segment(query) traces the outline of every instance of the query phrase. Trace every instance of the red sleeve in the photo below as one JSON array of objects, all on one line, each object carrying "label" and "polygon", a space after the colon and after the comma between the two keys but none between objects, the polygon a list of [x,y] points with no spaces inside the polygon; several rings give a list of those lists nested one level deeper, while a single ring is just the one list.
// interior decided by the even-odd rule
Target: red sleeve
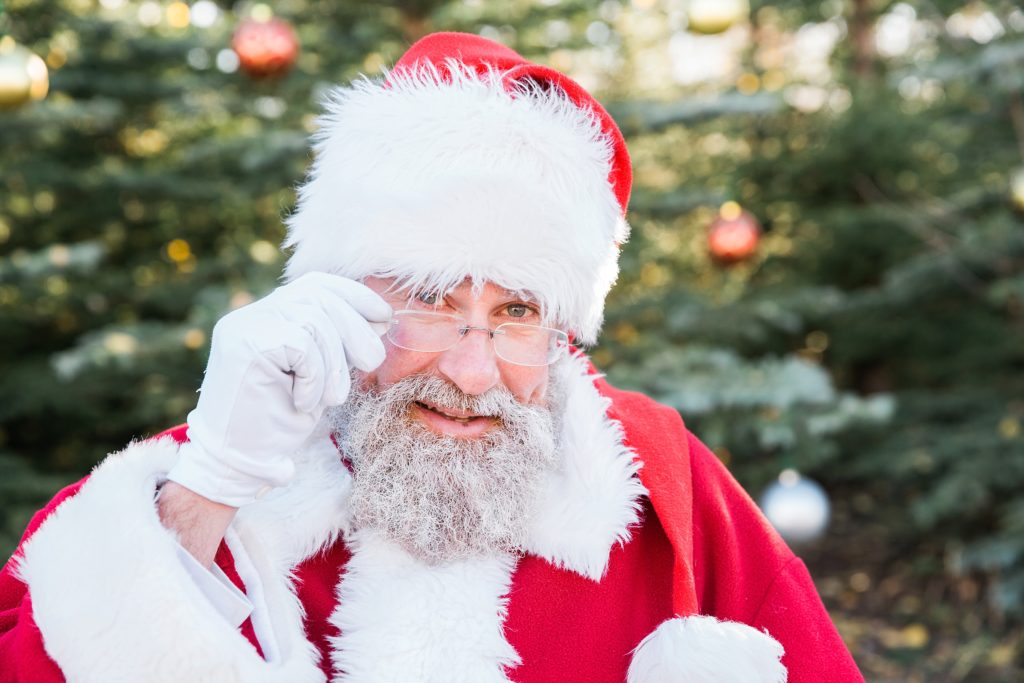
[{"label": "red sleeve", "polygon": [[789,683],[808,683],[825,679],[839,683],[863,683],[863,678],[826,612],[804,563],[795,557],[776,577],[752,623],[759,628],[766,629],[787,649],[783,662],[789,670]]},{"label": "red sleeve", "polygon": [[21,539],[21,544],[0,572],[0,683],[61,683],[65,680],[59,668],[47,654],[44,647],[42,636],[34,620],[30,598],[26,586],[15,574],[15,565],[22,552],[22,547],[27,540],[59,505],[77,492],[85,480],[83,479],[59,492],[46,507],[34,515]]},{"label": "red sleeve", "polygon": [[694,494],[694,550],[695,580],[701,612],[723,619],[742,622],[765,630],[785,647],[783,662],[789,671],[788,683],[863,683],[863,678],[833,624],[802,561],[796,557],[771,526],[749,496],[739,485],[714,454],[691,434],[689,438]]}]

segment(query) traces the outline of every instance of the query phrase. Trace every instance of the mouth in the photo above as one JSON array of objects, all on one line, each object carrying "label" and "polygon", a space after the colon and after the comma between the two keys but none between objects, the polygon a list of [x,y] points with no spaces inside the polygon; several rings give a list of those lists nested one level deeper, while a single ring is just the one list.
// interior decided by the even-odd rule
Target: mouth
[{"label": "mouth", "polygon": [[497,420],[494,416],[479,415],[457,409],[438,406],[429,402],[415,401],[413,406],[417,415],[431,430],[448,436],[465,437],[472,437],[479,436],[496,424]]}]

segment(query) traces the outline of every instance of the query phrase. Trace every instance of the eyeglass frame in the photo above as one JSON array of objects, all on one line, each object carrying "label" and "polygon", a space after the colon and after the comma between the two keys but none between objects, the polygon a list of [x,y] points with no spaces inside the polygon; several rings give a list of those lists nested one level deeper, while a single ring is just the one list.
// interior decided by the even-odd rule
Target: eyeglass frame
[{"label": "eyeglass frame", "polygon": [[[402,309],[393,311],[385,336],[395,347],[419,353],[442,353],[455,347],[469,332],[476,331],[486,332],[491,343],[491,348],[497,356],[506,362],[522,367],[546,367],[552,365],[570,348],[571,339],[568,333],[558,329],[527,323],[508,322],[500,324],[493,329],[486,327],[467,325],[464,317],[454,314],[432,311],[427,311],[411,309]],[[557,348],[561,350],[554,358],[543,364],[535,364],[523,363],[511,360],[502,355],[494,343],[495,335],[502,334],[503,327],[510,327],[531,328],[556,334],[562,343]],[[460,322],[464,324],[456,329],[458,336],[452,344],[444,348],[430,351],[410,348],[397,343],[391,336],[392,330],[397,328],[399,318],[406,314],[417,315],[424,315],[439,318],[445,318],[455,322]]]}]

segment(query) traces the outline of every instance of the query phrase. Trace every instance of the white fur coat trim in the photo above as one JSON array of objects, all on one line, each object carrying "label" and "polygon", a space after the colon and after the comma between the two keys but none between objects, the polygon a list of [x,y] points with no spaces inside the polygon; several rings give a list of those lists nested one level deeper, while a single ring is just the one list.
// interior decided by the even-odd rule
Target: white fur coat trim
[{"label": "white fur coat trim", "polygon": [[520,659],[502,633],[511,574],[516,562],[511,556],[463,561],[440,566],[428,566],[371,531],[359,531],[350,538],[353,554],[337,587],[338,605],[330,619],[342,635],[332,640],[335,683],[506,683],[505,670],[518,664]]},{"label": "white fur coat trim", "polygon": [[296,475],[287,487],[273,490],[260,500],[239,510],[233,525],[247,534],[260,539],[264,546],[272,551],[280,572],[286,573],[312,554],[334,542],[339,536],[350,532],[349,496],[352,482],[352,478],[328,433],[323,429],[316,434],[294,455]]},{"label": "white fur coat trim", "polygon": [[630,536],[629,528],[639,521],[641,498],[647,494],[637,475],[640,465],[633,451],[625,446],[621,424],[607,416],[610,400],[600,395],[594,385],[597,375],[589,374],[586,358],[577,355],[555,369],[560,373],[568,394],[562,428],[563,459],[561,469],[549,476],[525,549],[556,565],[597,581],[603,576],[613,547],[627,541]]},{"label": "white fur coat trim", "polygon": [[310,271],[330,272],[357,279],[370,275],[391,276],[419,288],[447,290],[467,277],[533,293],[553,322],[569,327],[585,343],[594,343],[602,321],[604,298],[618,275],[618,245],[626,240],[629,230],[608,179],[614,149],[595,116],[574,105],[560,90],[523,83],[512,93],[498,71],[480,75],[453,64],[450,79],[441,78],[431,67],[391,73],[388,81],[364,79],[332,92],[315,139],[315,159],[306,182],[300,188],[296,212],[288,218],[287,246],[294,250],[285,270],[288,280]]},{"label": "white fur coat trim", "polygon": [[281,657],[274,665],[264,661],[246,639],[212,608],[178,559],[175,541],[159,522],[154,503],[156,489],[177,456],[177,446],[170,438],[134,445],[105,459],[75,496],[62,503],[27,542],[17,572],[30,589],[35,619],[42,633],[47,653],[58,663],[67,680],[77,683],[178,683],[185,681],[196,683],[319,683],[323,680],[316,651],[303,635],[301,611],[286,575],[269,566],[259,541],[245,534],[239,535],[260,575]]},{"label": "white fur coat trim", "polygon": [[766,633],[741,623],[720,621],[709,616],[691,616],[666,620],[637,647],[628,671],[627,683],[786,683],[788,674],[780,660],[784,653],[782,645]]}]

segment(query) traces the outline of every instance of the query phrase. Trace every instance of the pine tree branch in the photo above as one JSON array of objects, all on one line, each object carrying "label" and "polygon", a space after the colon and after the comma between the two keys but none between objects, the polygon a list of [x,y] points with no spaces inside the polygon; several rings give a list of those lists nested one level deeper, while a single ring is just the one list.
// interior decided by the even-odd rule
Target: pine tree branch
[{"label": "pine tree branch", "polygon": [[923,217],[922,212],[932,219],[940,219],[935,210],[925,206],[916,206],[908,208],[888,198],[885,194],[869,177],[859,174],[855,180],[856,189],[866,201],[882,204],[889,210],[903,218],[898,224],[908,232],[936,251],[943,253],[951,257],[950,263],[956,280],[964,289],[976,295],[982,295],[984,289],[982,280],[959,260],[954,257],[954,249],[958,241],[954,236],[943,233],[935,228],[931,222]]},{"label": "pine tree branch", "polygon": [[687,99],[664,103],[650,102],[621,102],[608,105],[607,109],[617,121],[624,135],[628,137],[642,133],[655,132],[676,124],[691,124],[723,116],[750,115],[766,115],[782,110],[785,104],[781,96],[775,93],[761,93],[750,95],[727,93],[714,98]]},{"label": "pine tree branch", "polygon": [[1011,120],[1022,161],[1024,161],[1024,99],[1019,89],[1011,94],[1009,99]]}]

